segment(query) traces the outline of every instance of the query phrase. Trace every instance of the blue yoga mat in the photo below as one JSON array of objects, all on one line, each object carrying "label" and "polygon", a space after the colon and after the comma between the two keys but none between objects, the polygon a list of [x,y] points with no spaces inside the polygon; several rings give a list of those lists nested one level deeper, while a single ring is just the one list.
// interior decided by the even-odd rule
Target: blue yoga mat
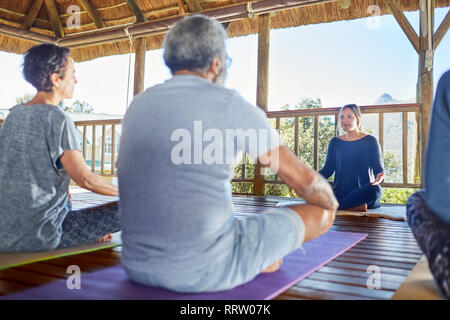
[{"label": "blue yoga mat", "polygon": [[28,300],[43,299],[62,299],[67,300],[76,299],[93,300],[97,299],[106,300],[133,300],[137,299],[162,300],[267,300],[272,299],[288,289],[333,259],[349,249],[365,238],[367,234],[345,232],[329,231],[320,237],[308,242],[303,245],[303,250],[299,249],[284,257],[282,266],[279,270],[273,273],[258,274],[252,281],[229,290],[209,293],[199,293],[193,294],[179,293],[159,288],[149,287],[135,283],[128,279],[123,268],[120,264],[97,272],[81,274],[81,289],[68,289],[66,280],[61,280],[39,287],[30,289],[9,295],[2,299],[24,299]]}]

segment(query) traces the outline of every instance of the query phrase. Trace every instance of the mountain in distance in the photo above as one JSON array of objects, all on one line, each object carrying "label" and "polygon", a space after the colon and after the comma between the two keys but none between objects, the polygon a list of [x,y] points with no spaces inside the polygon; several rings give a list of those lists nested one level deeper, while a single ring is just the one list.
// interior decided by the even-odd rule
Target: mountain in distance
[{"label": "mountain in distance", "polygon": [[406,100],[401,100],[393,99],[391,95],[387,93],[383,93],[380,97],[377,98],[374,104],[376,105],[391,104],[397,104],[410,103],[414,103],[416,102],[416,98],[414,97],[411,98]]},{"label": "mountain in distance", "polygon": [[[402,113],[384,113],[384,150],[393,153],[397,159],[401,161],[402,151]],[[379,121],[378,114],[363,114],[363,131],[371,134],[378,138],[378,131]],[[396,104],[416,103],[416,99],[415,97],[405,100],[394,99],[389,93],[384,93],[378,97],[373,105]],[[408,153],[411,155],[413,151],[414,127],[415,117],[413,113],[408,113]]]}]

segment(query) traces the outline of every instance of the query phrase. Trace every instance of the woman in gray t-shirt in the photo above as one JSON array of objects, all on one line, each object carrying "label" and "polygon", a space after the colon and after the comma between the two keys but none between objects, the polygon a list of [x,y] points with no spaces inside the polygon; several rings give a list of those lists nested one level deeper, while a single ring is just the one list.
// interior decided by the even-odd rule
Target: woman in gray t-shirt
[{"label": "woman in gray t-shirt", "polygon": [[117,202],[81,210],[72,211],[70,207],[68,189],[71,178],[82,187],[103,195],[118,196],[118,188],[107,182],[101,177],[89,171],[82,155],[76,129],[73,122],[57,105],[64,99],[71,98],[76,82],[74,66],[69,49],[49,44],[32,47],[25,55],[23,67],[24,78],[37,89],[37,94],[33,99],[25,104],[14,106],[3,123],[0,135],[0,252],[19,252],[42,251],[68,247],[100,241],[109,241],[112,233],[120,230],[118,219],[118,206]]}]

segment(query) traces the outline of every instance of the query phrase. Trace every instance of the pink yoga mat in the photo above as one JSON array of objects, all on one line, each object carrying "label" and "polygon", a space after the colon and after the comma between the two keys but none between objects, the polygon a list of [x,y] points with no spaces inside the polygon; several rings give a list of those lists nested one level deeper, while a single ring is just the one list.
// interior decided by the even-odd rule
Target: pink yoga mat
[{"label": "pink yoga mat", "polygon": [[299,249],[286,256],[280,269],[276,272],[268,274],[260,274],[251,281],[233,289],[219,292],[194,294],[178,293],[159,288],[150,287],[138,284],[129,280],[122,266],[118,265],[97,272],[81,274],[81,289],[67,289],[67,280],[61,280],[39,287],[9,295],[3,298],[8,300],[61,299],[67,300],[76,299],[92,300],[96,299],[105,300],[188,300],[268,300],[274,298],[306,277],[365,238],[367,234],[352,233],[346,232],[329,231],[316,239],[303,244],[303,250]]}]

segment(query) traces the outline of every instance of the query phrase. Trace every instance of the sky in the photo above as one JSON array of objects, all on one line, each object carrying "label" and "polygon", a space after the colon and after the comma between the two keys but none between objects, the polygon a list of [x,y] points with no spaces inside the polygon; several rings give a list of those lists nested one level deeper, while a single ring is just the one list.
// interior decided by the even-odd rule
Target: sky
[{"label": "sky", "polygon": [[[391,14],[385,16],[282,29],[271,30],[270,37],[269,66],[269,110],[278,110],[287,103],[292,106],[304,98],[320,98],[324,107],[337,107],[350,103],[361,105],[374,104],[375,100],[384,93],[388,93],[396,100],[407,100],[415,97],[418,68],[418,55]],[[127,105],[127,89],[130,54],[102,57],[75,65],[78,82],[76,86],[73,99],[65,101],[69,104],[76,99],[90,103],[94,108],[94,112],[121,115],[125,113]],[[225,86],[239,91],[250,103],[256,103],[257,45],[257,35],[228,39],[226,43],[228,54],[233,60]],[[35,89],[23,79],[21,72],[22,56],[0,51],[0,109],[13,106],[17,97],[22,96],[26,93],[35,93]],[[145,81],[145,88],[163,82],[171,76],[162,59],[162,50],[154,50],[146,52]],[[450,69],[450,34],[446,34],[435,53],[434,66],[434,86],[445,71]],[[449,8],[436,8],[435,13],[435,30],[439,26]],[[419,24],[418,12],[405,12],[406,16],[417,33]],[[132,100],[134,54],[131,58],[131,76],[128,103]]]}]

